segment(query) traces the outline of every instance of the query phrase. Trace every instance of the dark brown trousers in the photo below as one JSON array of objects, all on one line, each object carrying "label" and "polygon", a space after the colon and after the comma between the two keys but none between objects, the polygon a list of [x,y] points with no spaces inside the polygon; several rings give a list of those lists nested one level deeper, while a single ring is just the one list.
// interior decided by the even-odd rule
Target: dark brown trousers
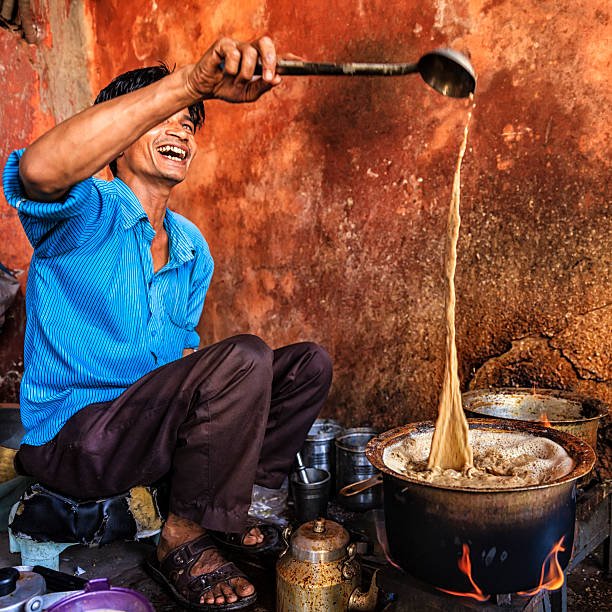
[{"label": "dark brown trousers", "polygon": [[273,350],[255,335],[239,335],[217,343],[153,371],[132,385],[114,401],[89,405],[70,418],[54,439],[42,446],[22,445],[17,455],[16,464],[19,471],[31,475],[49,488],[78,499],[93,499],[122,493],[137,485],[149,485],[167,477],[170,486],[169,511],[214,530],[239,531],[244,527],[254,483],[270,488],[279,488],[325,400],[331,383],[331,363],[326,351],[314,343],[300,343]]}]

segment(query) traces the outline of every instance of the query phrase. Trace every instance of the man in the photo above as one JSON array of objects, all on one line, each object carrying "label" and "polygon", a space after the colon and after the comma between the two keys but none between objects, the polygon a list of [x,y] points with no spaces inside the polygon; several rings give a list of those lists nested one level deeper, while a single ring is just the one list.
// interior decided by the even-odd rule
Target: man
[{"label": "man", "polygon": [[[154,577],[167,586],[181,604],[203,610],[243,608],[255,600],[254,588],[237,568],[224,560],[207,531],[215,529],[218,538],[237,538],[242,547],[257,551],[266,547],[266,530],[245,526],[253,483],[279,488],[329,390],[332,366],[324,349],[308,342],[272,350],[256,336],[240,335],[199,350],[196,329],[214,266],[204,238],[192,223],[166,208],[172,188],[184,180],[196,152],[195,132],[204,119],[203,99],[218,99],[230,102],[252,102],[279,83],[274,43],[266,36],[250,44],[220,38],[196,63],[171,72],[161,66],[124,73],[103,90],[94,105],[50,130],[25,150],[11,154],[3,176],[7,201],[16,208],[34,251],[28,278],[25,365],[20,402],[26,434],[16,458],[17,469],[63,494],[85,500],[113,495],[168,477],[170,485],[169,512],[155,556],[147,564]],[[91,177],[110,163],[115,179],[109,182]],[[262,78],[253,77],[258,59],[264,68]]]}]

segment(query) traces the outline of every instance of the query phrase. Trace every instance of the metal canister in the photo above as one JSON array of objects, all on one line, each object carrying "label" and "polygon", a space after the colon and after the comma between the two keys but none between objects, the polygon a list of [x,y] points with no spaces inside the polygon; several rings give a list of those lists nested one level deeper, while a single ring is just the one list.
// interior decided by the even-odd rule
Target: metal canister
[{"label": "metal canister", "polygon": [[[339,490],[350,484],[376,476],[378,472],[366,457],[365,450],[367,444],[378,432],[372,428],[361,427],[348,429],[335,439],[336,453],[336,484]],[[348,509],[359,511],[382,507],[382,487],[371,487],[362,492],[349,497],[340,495],[337,500]]]},{"label": "metal canister", "polygon": [[317,419],[314,423],[309,431],[305,442],[301,451],[301,455],[305,466],[327,471],[330,475],[330,491],[332,498],[336,490],[335,480],[336,468],[336,460],[334,444],[335,438],[343,433],[344,429],[337,421],[330,419]]},{"label": "metal canister", "polygon": [[330,520],[319,519],[302,524],[292,535],[288,543],[290,531],[286,530],[284,535],[287,547],[279,559],[276,566],[277,576],[276,583],[277,589],[276,612],[343,612],[347,610],[373,610],[376,602],[377,589],[374,578],[369,593],[362,593],[358,588],[361,575],[361,568],[355,557],[355,546],[349,543],[349,534],[341,525]]}]

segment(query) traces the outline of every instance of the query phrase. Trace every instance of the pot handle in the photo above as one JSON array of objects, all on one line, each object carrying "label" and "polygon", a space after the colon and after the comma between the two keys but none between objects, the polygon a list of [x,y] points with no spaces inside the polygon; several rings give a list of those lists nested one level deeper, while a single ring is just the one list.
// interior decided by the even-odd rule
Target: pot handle
[{"label": "pot handle", "polygon": [[283,529],[281,534],[281,538],[283,545],[283,549],[278,558],[280,559],[282,557],[287,553],[290,547],[290,539],[292,532],[292,526],[288,526]]},{"label": "pot handle", "polygon": [[349,484],[340,489],[339,494],[346,497],[352,496],[360,493],[381,483],[382,483],[382,474],[378,474],[366,479]]}]

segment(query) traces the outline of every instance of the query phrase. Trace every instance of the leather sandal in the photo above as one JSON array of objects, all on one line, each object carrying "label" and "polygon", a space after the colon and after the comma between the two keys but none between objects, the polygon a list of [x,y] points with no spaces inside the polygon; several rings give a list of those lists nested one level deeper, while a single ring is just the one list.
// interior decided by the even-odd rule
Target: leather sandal
[{"label": "leather sandal", "polygon": [[[258,554],[273,550],[278,547],[280,540],[280,534],[278,528],[271,524],[258,522],[250,524],[240,533],[230,533],[208,530],[211,537],[220,547],[245,554]],[[261,543],[252,545],[244,544],[244,539],[255,526],[260,530],[264,537]]]},{"label": "leather sandal", "polygon": [[245,597],[240,597],[237,601],[220,604],[212,603],[199,603],[202,597],[217,584],[239,577],[247,578],[233,563],[227,562],[211,572],[195,576],[190,575],[191,569],[198,560],[203,552],[217,547],[207,533],[195,539],[186,543],[169,552],[160,563],[154,553],[145,563],[145,568],[152,578],[169,590],[173,597],[184,607],[195,610],[210,611],[216,610],[221,611],[242,609],[256,602],[256,593]]}]

